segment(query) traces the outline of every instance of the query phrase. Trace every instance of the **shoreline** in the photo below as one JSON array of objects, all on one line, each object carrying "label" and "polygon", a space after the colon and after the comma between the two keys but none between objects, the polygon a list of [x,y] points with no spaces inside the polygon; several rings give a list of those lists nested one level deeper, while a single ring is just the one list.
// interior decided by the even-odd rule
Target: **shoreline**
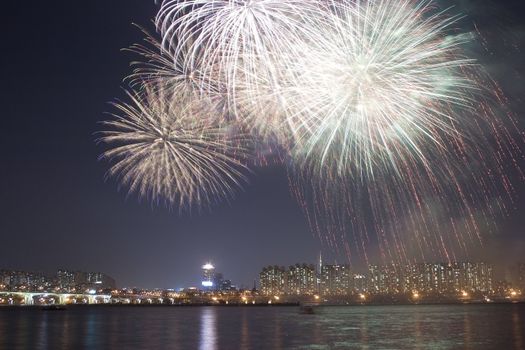
[{"label": "shoreline", "polygon": [[[55,306],[61,309],[104,308],[120,308],[124,307],[135,308],[191,308],[210,307],[233,308],[262,308],[300,307],[304,304],[298,303],[289,303],[269,304],[265,303],[247,304],[228,304],[206,303],[184,304],[93,304],[68,304],[64,305],[60,304],[42,305],[0,305],[0,310],[14,309],[37,310],[48,310],[47,308]],[[396,306],[451,306],[458,305],[456,306],[503,305],[525,305],[525,301],[511,301],[507,302],[451,302],[392,303],[365,303],[345,304],[331,303],[309,304],[307,305],[315,308],[330,307],[365,307],[369,306],[373,307]]]}]

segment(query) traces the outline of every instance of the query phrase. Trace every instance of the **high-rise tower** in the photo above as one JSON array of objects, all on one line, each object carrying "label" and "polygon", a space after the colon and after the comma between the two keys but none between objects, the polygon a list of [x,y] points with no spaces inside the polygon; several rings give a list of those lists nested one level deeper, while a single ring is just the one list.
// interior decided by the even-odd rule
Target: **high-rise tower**
[{"label": "high-rise tower", "polygon": [[206,263],[206,264],[202,266],[203,275],[202,276],[202,281],[201,283],[204,288],[209,290],[213,289],[214,285],[215,273],[215,267],[210,263]]},{"label": "high-rise tower", "polygon": [[316,279],[317,285],[317,292],[320,293],[321,291],[321,283],[322,265],[323,267],[322,258],[322,253],[320,250],[319,254],[319,258],[316,276],[318,278]]}]

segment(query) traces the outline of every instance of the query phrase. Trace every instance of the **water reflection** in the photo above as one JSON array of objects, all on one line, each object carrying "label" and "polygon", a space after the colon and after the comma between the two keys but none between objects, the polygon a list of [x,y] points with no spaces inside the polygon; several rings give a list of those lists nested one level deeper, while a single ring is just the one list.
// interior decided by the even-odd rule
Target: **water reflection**
[{"label": "water reflection", "polygon": [[415,322],[414,326],[415,328],[414,332],[415,332],[414,338],[415,346],[419,349],[423,348],[424,343],[423,340],[423,334],[422,327],[424,327],[424,324],[422,319],[423,315],[419,312],[417,312],[415,316]]},{"label": "water reflection", "polygon": [[38,325],[37,338],[37,343],[38,347],[44,349],[48,348],[48,338],[47,340],[48,333],[48,315],[46,314],[42,316]]},{"label": "water reflection", "polygon": [[217,308],[213,307],[204,307],[201,309],[200,326],[200,333],[199,350],[214,350],[218,349],[217,342]]},{"label": "water reflection", "polygon": [[64,320],[62,324],[61,335],[61,349],[67,349],[67,348],[71,341],[70,336],[71,331],[70,320],[70,315],[64,315]]},{"label": "water reflection", "polygon": [[472,336],[473,336],[471,327],[471,318],[467,311],[464,314],[463,322],[464,342],[465,348],[472,348]]},{"label": "water reflection", "polygon": [[86,349],[96,349],[96,344],[97,332],[96,321],[97,315],[92,312],[88,314],[87,319],[83,322],[85,322],[84,337],[84,345]]},{"label": "water reflection", "polygon": [[363,346],[364,349],[368,349],[368,323],[368,319],[367,315],[363,315],[365,316],[361,316],[361,323],[359,327],[360,337],[360,341]]},{"label": "water reflection", "polygon": [[240,348],[243,349],[249,349],[249,337],[248,322],[246,313],[246,309],[244,309],[242,314],[241,335],[241,344]]},{"label": "water reflection", "polygon": [[105,308],[72,308],[59,312],[45,312],[38,309],[0,309],[0,349],[18,350],[29,349],[83,349],[87,350],[110,349],[203,349],[207,350],[226,349],[325,349],[329,348],[352,349],[472,349],[481,350],[504,349],[525,349],[525,305],[469,305],[400,307],[327,307],[312,315],[299,315],[296,308],[275,307],[263,308],[240,307],[158,308],[111,307]]},{"label": "water reflection", "polygon": [[515,349],[523,349],[525,348],[523,340],[523,334],[525,327],[521,322],[520,317],[519,310],[516,306],[513,310],[512,323],[513,321],[513,334]]},{"label": "water reflection", "polygon": [[274,323],[275,321],[275,336],[274,340],[273,349],[281,349],[283,348],[283,344],[282,340],[283,338],[283,334],[281,324],[281,319],[278,317],[276,317]]}]

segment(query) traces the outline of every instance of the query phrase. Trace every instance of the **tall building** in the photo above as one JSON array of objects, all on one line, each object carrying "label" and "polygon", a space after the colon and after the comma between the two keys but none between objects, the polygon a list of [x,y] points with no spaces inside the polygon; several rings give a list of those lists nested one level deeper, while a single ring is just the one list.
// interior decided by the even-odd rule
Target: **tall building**
[{"label": "tall building", "polygon": [[78,283],[78,273],[74,271],[61,269],[59,270],[58,270],[56,275],[58,287],[65,290],[70,290],[74,288],[75,288]]},{"label": "tall building", "polygon": [[270,266],[263,268],[259,275],[260,290],[263,295],[281,295],[286,293],[287,277],[286,271],[284,267],[274,266]]},{"label": "tall building", "polygon": [[[453,292],[461,289],[459,281],[460,276],[462,276],[461,269],[454,265],[443,263],[428,263],[424,264],[410,265],[408,267],[411,273],[409,281],[411,282],[407,291],[414,290],[430,293],[438,293]],[[416,276],[416,280],[412,278]]]},{"label": "tall building", "polygon": [[316,293],[316,279],[315,266],[306,264],[297,264],[289,267],[287,275],[287,294],[294,295],[312,295]]},{"label": "tall building", "polygon": [[483,292],[491,292],[493,288],[492,289],[493,275],[493,266],[489,264],[485,263],[475,263],[468,262],[464,263],[460,263],[464,274],[462,281],[463,285],[463,289],[467,290]]},{"label": "tall building", "polygon": [[485,263],[461,262],[459,263],[433,263],[409,264],[404,266],[396,265],[382,265],[384,266],[372,265],[369,268],[370,280],[369,288],[372,293],[381,294],[387,294],[408,293],[416,291],[434,294],[456,294],[462,291],[490,293],[492,290],[492,265]]},{"label": "tall building", "polygon": [[11,288],[23,288],[29,290],[34,290],[40,287],[45,287],[51,284],[48,278],[42,273],[29,272],[23,271],[1,270],[0,273],[0,284],[7,286]]},{"label": "tall building", "polygon": [[322,257],[322,252],[319,253],[319,258],[316,273],[316,278],[317,290],[320,294],[321,292],[321,276],[323,264]]},{"label": "tall building", "polygon": [[234,289],[234,285],[233,287],[231,280],[227,279],[223,280],[222,281],[219,289],[222,291],[230,291]]},{"label": "tall building", "polygon": [[401,266],[394,264],[387,265],[369,265],[369,292],[376,294],[396,294],[400,293],[404,291],[403,284],[403,276]]},{"label": "tall building", "polygon": [[352,287],[352,281],[353,277],[349,265],[324,265],[321,267],[320,288],[320,293],[323,295],[347,295],[351,293]]},{"label": "tall building", "polygon": [[210,263],[208,263],[202,266],[202,279],[201,283],[202,287],[203,287],[208,290],[212,290],[214,288],[215,272],[215,267]]},{"label": "tall building", "polygon": [[216,290],[221,290],[222,285],[224,278],[222,273],[216,272],[213,277],[213,289]]},{"label": "tall building", "polygon": [[[464,293],[482,293],[486,295],[493,293],[493,265],[482,262],[430,263],[410,264],[402,265],[398,264],[376,265],[368,265],[368,275],[358,274],[353,274],[349,265],[323,265],[320,258],[319,263],[320,273],[316,273],[316,266],[304,264],[291,265],[286,272],[285,267],[271,266],[265,267],[260,274],[260,282],[262,294],[283,294],[283,288],[288,295],[311,295],[317,292],[326,296],[346,295],[360,293],[385,294],[406,294],[420,292],[427,294],[457,296]],[[525,290],[525,263],[519,266],[521,284]]]},{"label": "tall building", "polygon": [[518,283],[520,288],[522,289],[523,293],[525,293],[525,263],[522,263],[518,264]]},{"label": "tall building", "polygon": [[352,292],[355,293],[364,293],[368,291],[368,281],[366,276],[361,274],[354,274],[352,277],[353,281],[352,282]]},{"label": "tall building", "polygon": [[101,289],[112,289],[116,288],[116,284],[115,280],[111,277],[103,273],[99,272],[90,272],[85,274],[85,283],[94,288]]}]

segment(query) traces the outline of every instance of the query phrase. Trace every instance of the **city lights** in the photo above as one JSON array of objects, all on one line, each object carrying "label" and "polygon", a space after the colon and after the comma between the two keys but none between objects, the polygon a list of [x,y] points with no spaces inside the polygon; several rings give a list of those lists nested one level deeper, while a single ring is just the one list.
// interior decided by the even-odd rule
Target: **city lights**
[{"label": "city lights", "polygon": [[[0,270],[0,279],[4,288],[0,291],[0,305],[104,304],[108,303],[132,305],[146,304],[169,305],[201,304],[210,305],[262,305],[312,302],[326,304],[341,304],[412,303],[416,304],[440,302],[483,303],[519,302],[523,300],[519,284],[514,285],[503,281],[494,281],[492,265],[481,262],[441,263],[369,265],[366,273],[356,271],[349,265],[323,264],[320,258],[318,266],[305,263],[297,264],[286,267],[272,265],[263,268],[259,275],[259,288],[239,289],[228,280],[210,263],[202,265],[201,288],[193,287],[166,290],[156,289],[119,289],[114,287],[114,280],[101,273],[87,273],[59,270],[54,278],[50,279],[30,272]],[[518,275],[517,282],[522,281]]]},{"label": "city lights", "polygon": [[203,268],[201,269],[206,270],[212,270],[216,268],[210,263],[207,263],[201,267]]}]

